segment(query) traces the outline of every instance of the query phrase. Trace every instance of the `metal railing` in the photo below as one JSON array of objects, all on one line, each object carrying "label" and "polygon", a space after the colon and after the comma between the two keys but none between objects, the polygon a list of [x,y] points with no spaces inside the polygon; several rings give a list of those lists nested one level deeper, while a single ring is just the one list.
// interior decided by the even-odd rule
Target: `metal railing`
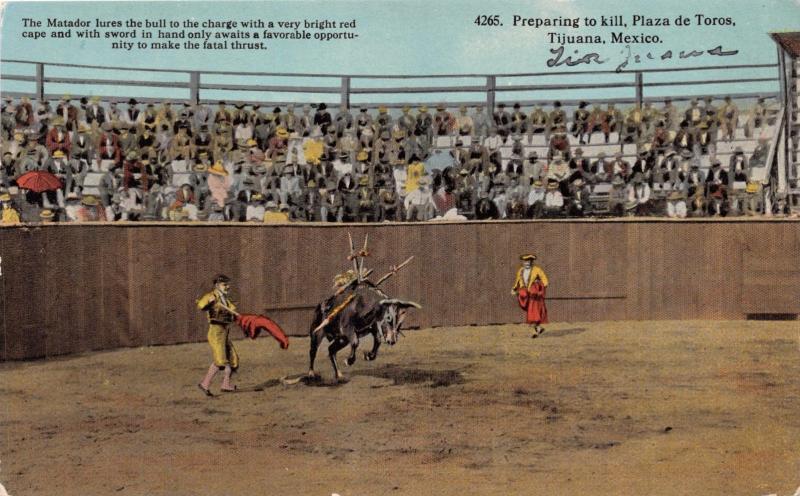
[{"label": "metal railing", "polygon": [[[361,105],[372,108],[382,105],[395,108],[415,102],[380,102],[390,95],[433,94],[483,94],[482,100],[460,101],[447,101],[452,105],[484,105],[493,110],[498,102],[518,101],[526,105],[549,102],[555,98],[527,99],[513,99],[525,93],[560,91],[624,90],[624,96],[612,98],[590,98],[594,102],[608,102],[641,104],[646,98],[665,98],[663,94],[650,94],[655,88],[708,86],[717,88],[708,95],[720,96],[719,87],[730,88],[723,94],[738,98],[778,95],[779,64],[760,64],[615,71],[562,71],[531,73],[410,75],[377,75],[259,72],[199,71],[56,63],[7,59],[0,62],[35,66],[35,75],[6,74],[0,72],[0,81],[16,81],[33,83],[34,90],[27,92],[3,91],[5,95],[35,97],[41,99],[57,99],[61,93],[49,92],[50,85],[104,85],[185,90],[185,97],[168,99],[192,104],[212,102],[219,99],[206,98],[207,92],[224,91],[243,93],[288,93],[338,95],[337,99],[328,99],[325,104],[350,106],[353,95],[368,95],[375,97],[368,103]],[[113,79],[78,77],[65,77],[52,75],[56,68],[73,68],[91,70],[170,74],[180,75],[184,81],[131,80],[124,77]],[[220,76],[274,78],[290,77],[310,80],[310,85],[274,84],[238,84],[234,82],[212,82]],[[438,86],[432,85],[402,84],[385,87],[376,84],[364,86],[357,84],[376,80],[388,81],[431,80],[449,81],[456,79],[477,79],[483,83]],[[701,71],[715,76],[699,80],[678,79],[667,81],[659,80],[657,74],[697,73]],[[225,98],[229,102],[249,104],[284,105],[297,101],[263,101],[247,99]],[[516,84],[522,79],[543,80],[554,76],[571,78],[569,83],[534,83]],[[736,92],[740,84],[762,84],[764,91]],[[775,75],[753,78],[751,73],[775,68]],[[670,98],[679,101],[705,95],[688,95],[684,91]],[[747,77],[723,78],[735,71],[748,72]],[[318,85],[318,79],[332,79],[339,83],[331,85]],[[567,105],[584,99],[557,98]],[[620,79],[610,82],[598,82],[594,80],[606,78]],[[121,97],[109,95],[97,95],[104,99]],[[145,101],[159,99],[140,98]],[[574,82],[583,79],[589,82]]]}]

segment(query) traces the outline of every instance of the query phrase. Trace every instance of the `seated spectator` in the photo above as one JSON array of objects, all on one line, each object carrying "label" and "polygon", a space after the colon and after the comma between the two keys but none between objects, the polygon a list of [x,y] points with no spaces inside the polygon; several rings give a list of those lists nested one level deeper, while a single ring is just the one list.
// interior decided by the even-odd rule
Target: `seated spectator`
[{"label": "seated spectator", "polygon": [[0,219],[3,225],[13,225],[21,223],[19,212],[14,208],[11,200],[11,196],[7,193],[2,193],[0,196],[0,202],[2,205],[2,216]]},{"label": "seated spectator", "polygon": [[760,137],[758,140],[758,144],[754,150],[750,158],[749,163],[751,168],[758,168],[766,166],[766,163],[770,148],[769,143],[769,139],[765,137]]},{"label": "seated spectator", "polygon": [[586,138],[591,136],[591,132],[589,128],[590,113],[586,108],[589,104],[585,101],[579,103],[578,109],[575,110],[572,123],[573,129],[573,136],[576,137],[581,145],[586,144]]},{"label": "seated spectator", "polygon": [[574,176],[571,181],[566,211],[569,216],[576,217],[581,217],[591,213],[591,205],[589,201],[590,191],[582,176]]},{"label": "seated spectator", "polygon": [[528,207],[527,214],[527,218],[538,218],[542,216],[544,211],[544,204],[546,192],[541,179],[534,179],[532,182],[531,188],[527,198],[527,203]]},{"label": "seated spectator", "polygon": [[[269,201],[263,209],[262,219],[264,223],[286,223],[290,220],[288,215],[286,209],[281,210],[275,202]],[[249,216],[247,220],[251,220]]]},{"label": "seated spectator", "polygon": [[559,183],[550,179],[548,182],[544,200],[544,215],[547,217],[555,217],[563,215],[564,199],[559,187]]},{"label": "seated spectator", "polygon": [[628,202],[628,197],[627,192],[625,189],[625,182],[621,176],[617,175],[613,177],[611,182],[612,186],[608,199],[608,210],[611,215],[619,217],[624,216]]},{"label": "seated spectator", "polygon": [[78,221],[81,222],[106,221],[106,213],[104,208],[99,203],[96,197],[92,195],[84,195],[81,199],[81,207],[77,210],[76,215]]},{"label": "seated spectator", "polygon": [[687,215],[687,211],[685,191],[677,189],[670,192],[667,197],[667,202],[666,206],[667,210],[667,216],[670,218],[685,218]]},{"label": "seated spectator", "polygon": [[430,180],[426,175],[418,180],[418,188],[408,193],[405,198],[404,205],[406,212],[406,220],[409,221],[413,220],[426,221],[435,217],[435,206],[429,186]]},{"label": "seated spectator", "polygon": [[566,126],[561,125],[556,127],[555,127],[549,141],[548,154],[548,160],[552,160],[555,156],[562,156],[564,159],[569,160],[571,155],[570,152],[570,144],[566,132]]},{"label": "seated spectator", "polygon": [[643,216],[650,215],[652,210],[651,193],[651,188],[644,180],[644,176],[640,171],[633,176],[627,192],[628,198],[628,210],[636,215]]}]

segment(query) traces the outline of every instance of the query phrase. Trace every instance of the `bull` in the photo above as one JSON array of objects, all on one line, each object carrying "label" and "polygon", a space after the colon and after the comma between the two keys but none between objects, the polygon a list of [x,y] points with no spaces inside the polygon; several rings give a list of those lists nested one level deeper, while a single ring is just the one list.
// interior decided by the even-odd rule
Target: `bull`
[{"label": "bull", "polygon": [[[401,332],[401,326],[406,316],[408,308],[422,308],[419,304],[412,301],[404,301],[390,298],[373,283],[363,280],[348,292],[336,295],[316,307],[314,319],[310,328],[309,378],[319,378],[314,369],[316,354],[324,337],[329,341],[328,352],[337,382],[344,378],[337,363],[336,354],[345,347],[350,346],[350,352],[345,362],[349,367],[355,363],[357,350],[361,338],[372,334],[373,342],[371,351],[363,353],[365,360],[372,361],[377,357],[379,347],[384,340],[390,346],[395,344]],[[337,306],[340,310],[330,317],[330,311]]]}]

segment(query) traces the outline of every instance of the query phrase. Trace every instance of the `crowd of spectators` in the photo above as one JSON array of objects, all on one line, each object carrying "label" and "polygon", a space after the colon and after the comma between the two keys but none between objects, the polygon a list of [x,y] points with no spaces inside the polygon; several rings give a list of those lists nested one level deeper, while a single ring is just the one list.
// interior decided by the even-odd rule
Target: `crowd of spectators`
[{"label": "crowd of spectators", "polygon": [[[97,98],[72,99],[67,95],[56,103],[5,98],[2,108],[2,166],[0,170],[0,199],[3,223],[53,221],[244,221],[267,222],[308,221],[423,221],[441,219],[510,219],[599,215],[664,215],[675,217],[761,213],[764,207],[761,182],[751,180],[751,170],[765,165],[769,149],[770,111],[762,98],[742,113],[732,99],[693,101],[680,110],[669,100],[626,108],[582,102],[568,110],[557,101],[546,108],[498,105],[494,112],[481,107],[389,108],[328,109],[326,104],[279,107],[220,103],[212,105],[102,101]],[[16,181],[29,171],[47,171],[61,180],[61,188],[38,192],[24,187]],[[720,142],[731,148],[724,162],[717,153]],[[758,144],[748,153],[735,144],[749,141]]]}]

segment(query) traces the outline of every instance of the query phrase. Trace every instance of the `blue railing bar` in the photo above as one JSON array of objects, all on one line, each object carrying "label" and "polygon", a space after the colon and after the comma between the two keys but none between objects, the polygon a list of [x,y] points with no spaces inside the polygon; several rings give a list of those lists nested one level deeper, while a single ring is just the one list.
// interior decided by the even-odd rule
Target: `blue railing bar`
[{"label": "blue railing bar", "polygon": [[169,82],[147,81],[117,80],[99,79],[87,80],[89,79],[67,78],[45,77],[44,82],[56,84],[83,84],[106,85],[139,86],[173,88],[189,88],[189,82]]},{"label": "blue railing bar", "polygon": [[203,84],[198,85],[201,90],[218,90],[241,91],[287,92],[306,93],[332,93],[339,94],[342,88],[338,87],[313,87],[291,86],[250,85],[222,84]]},{"label": "blue railing bar", "polygon": [[198,71],[191,69],[163,69],[132,67],[87,65],[7,59],[0,62],[31,64],[41,63],[50,66],[84,68],[106,70],[110,70],[182,73],[200,72],[206,74],[254,76],[335,78],[346,77],[362,79],[412,79],[435,78],[484,78],[488,76],[494,76],[499,78],[512,77],[522,77],[594,74],[627,74],[639,72],[644,73],[719,70],[769,68],[778,68],[777,64],[720,65],[716,66],[666,68],[656,69],[635,69],[618,71],[610,70],[564,71],[529,73],[501,73],[495,74],[481,73],[459,74],[398,75],[350,74],[312,73],[247,72],[225,71]]}]

